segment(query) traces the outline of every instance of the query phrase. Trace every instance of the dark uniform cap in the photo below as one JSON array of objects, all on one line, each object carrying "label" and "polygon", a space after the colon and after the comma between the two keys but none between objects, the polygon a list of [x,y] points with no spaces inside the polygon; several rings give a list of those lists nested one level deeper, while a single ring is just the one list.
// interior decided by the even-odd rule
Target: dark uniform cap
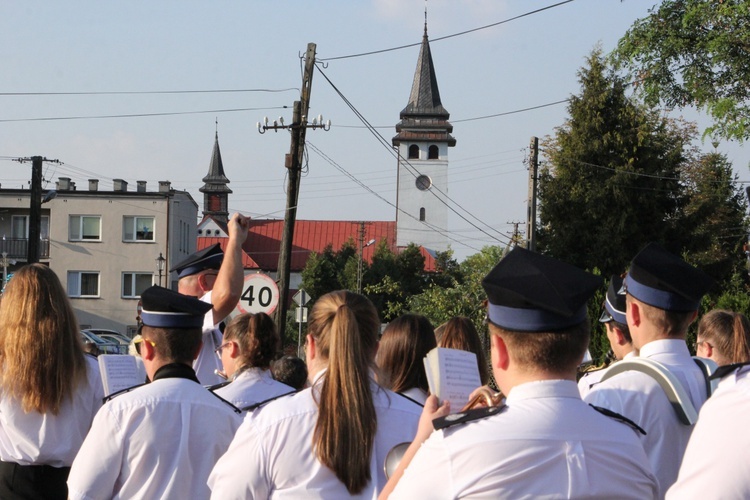
[{"label": "dark uniform cap", "polygon": [[624,287],[628,294],[640,301],[660,309],[679,312],[697,311],[702,297],[714,283],[713,279],[698,269],[690,265],[676,255],[672,254],[656,243],[650,243],[635,256],[631,263],[629,272],[624,282]]},{"label": "dark uniform cap", "polygon": [[512,331],[531,332],[548,332],[564,329],[581,323],[587,319],[586,302],[602,284],[602,279],[566,263],[522,248],[516,247],[501,260],[481,282],[489,299],[488,318],[493,324]]},{"label": "dark uniform cap", "polygon": [[219,243],[217,243],[192,254],[172,268],[169,272],[178,272],[178,278],[182,278],[188,276],[196,274],[207,269],[213,269],[218,270],[221,266],[224,255]]},{"label": "dark uniform cap", "polygon": [[186,295],[181,294],[159,286],[151,286],[141,294],[142,305],[141,318],[144,325],[159,328],[202,328],[205,314],[213,308],[211,304]]},{"label": "dark uniform cap", "polygon": [[626,293],[620,293],[622,288],[624,279],[618,275],[612,275],[608,289],[604,305],[604,310],[599,320],[600,322],[605,323],[613,321],[623,324],[627,324],[626,317]]}]

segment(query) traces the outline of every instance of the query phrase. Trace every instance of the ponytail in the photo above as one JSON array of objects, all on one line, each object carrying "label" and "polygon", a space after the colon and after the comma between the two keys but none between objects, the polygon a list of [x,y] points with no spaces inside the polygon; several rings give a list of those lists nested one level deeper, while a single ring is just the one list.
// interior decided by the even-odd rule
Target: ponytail
[{"label": "ponytail", "polygon": [[377,313],[371,302],[361,295],[341,291],[330,293],[318,300],[312,314],[308,332],[315,337],[321,353],[328,361],[328,368],[320,389],[319,402],[319,413],[313,437],[313,442],[317,457],[324,465],[331,469],[351,494],[360,493],[370,481],[370,459],[373,451],[377,420],[370,384],[370,371],[372,367],[379,324]]},{"label": "ponytail", "polygon": [[740,313],[734,313],[733,332],[733,340],[732,344],[733,348],[731,354],[731,363],[738,363],[750,361],[750,323],[746,317]]}]

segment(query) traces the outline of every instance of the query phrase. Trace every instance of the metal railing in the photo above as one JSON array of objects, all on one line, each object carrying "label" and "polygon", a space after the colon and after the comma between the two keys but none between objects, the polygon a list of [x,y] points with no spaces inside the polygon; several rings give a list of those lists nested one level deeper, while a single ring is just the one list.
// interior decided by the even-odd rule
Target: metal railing
[{"label": "metal railing", "polygon": [[[26,260],[28,255],[28,238],[18,239],[20,238],[5,238],[0,241],[0,252],[6,252],[8,258],[15,259]],[[50,243],[50,239],[40,239],[40,259],[49,259]]]}]

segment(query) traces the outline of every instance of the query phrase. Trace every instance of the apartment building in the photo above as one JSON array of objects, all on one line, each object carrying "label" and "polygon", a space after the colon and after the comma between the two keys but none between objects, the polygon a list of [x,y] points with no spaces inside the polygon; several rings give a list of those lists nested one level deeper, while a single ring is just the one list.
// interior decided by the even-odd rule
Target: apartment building
[{"label": "apartment building", "polygon": [[[40,232],[40,261],[53,269],[68,292],[82,328],[107,328],[131,335],[135,329],[137,304],[142,291],[153,284],[176,288],[176,276],[170,276],[168,268],[196,250],[196,231],[198,206],[189,193],[172,189],[169,181],[160,181],[157,190],[148,191],[146,181],[138,181],[135,189],[128,190],[128,183],[121,179],[114,179],[111,190],[99,190],[99,180],[89,179],[88,190],[79,190],[71,178],[60,177],[54,189],[43,193],[42,214]],[[30,203],[30,191],[26,189],[0,189],[0,249],[8,274],[27,262]]]}]

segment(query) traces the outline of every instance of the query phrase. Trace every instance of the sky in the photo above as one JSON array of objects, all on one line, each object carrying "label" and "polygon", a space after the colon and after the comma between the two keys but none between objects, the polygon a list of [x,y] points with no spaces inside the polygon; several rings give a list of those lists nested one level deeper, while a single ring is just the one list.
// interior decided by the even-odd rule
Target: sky
[{"label": "sky", "polygon": [[[80,190],[88,188],[88,178],[100,179],[100,190],[111,190],[113,178],[123,178],[133,191],[137,180],[147,180],[149,191],[158,189],[158,181],[169,180],[174,188],[189,191],[202,210],[202,178],[207,173],[217,131],[226,175],[230,180],[229,209],[256,218],[283,218],[286,196],[284,157],[290,146],[289,132],[259,134],[255,124],[266,116],[291,122],[292,103],[299,98],[303,56],[308,43],[316,43],[318,64],[313,75],[310,116],[321,114],[333,124],[329,131],[311,130],[307,132],[308,158],[301,184],[297,218],[325,220],[395,220],[396,160],[389,147],[399,115],[408,102],[427,11],[428,32],[442,103],[450,113],[457,145],[449,150],[449,196],[452,200],[448,228],[455,257],[461,260],[488,245],[506,245],[516,223],[525,229],[528,189],[527,155],[530,138],[552,135],[567,117],[566,104],[554,104],[580,92],[577,73],[598,43],[607,54],[636,19],[644,17],[657,0],[395,0],[263,1],[132,0],[127,2],[26,0],[0,3],[0,183],[3,188],[28,186],[31,168],[12,159],[40,155],[63,163],[44,166],[45,188],[52,189],[58,177],[70,177]],[[723,141],[716,149],[730,158],[741,181],[750,179],[748,146]],[[709,120],[694,111],[671,112],[707,126]],[[351,107],[375,127],[382,140],[365,127]],[[437,39],[492,24],[497,25],[441,40]],[[704,152],[715,150],[712,144],[697,142]]]}]

